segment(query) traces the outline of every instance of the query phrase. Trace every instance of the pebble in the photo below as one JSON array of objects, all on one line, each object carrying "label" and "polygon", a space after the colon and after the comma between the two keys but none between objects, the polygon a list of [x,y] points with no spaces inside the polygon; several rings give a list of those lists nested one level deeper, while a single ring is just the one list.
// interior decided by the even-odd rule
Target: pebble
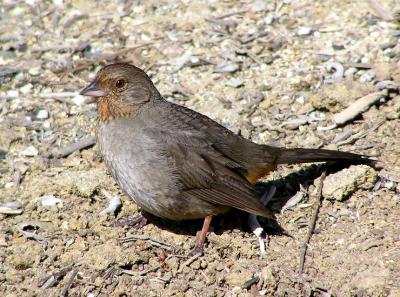
[{"label": "pebble", "polygon": [[86,99],[85,97],[81,95],[76,95],[78,96],[74,96],[72,99],[72,102],[75,104],[79,106],[83,104],[84,103]]},{"label": "pebble", "polygon": [[323,187],[323,194],[326,199],[331,200],[343,201],[344,200],[357,190],[360,189],[368,190],[373,188],[377,179],[377,172],[370,167],[366,165],[357,165],[359,166],[352,165],[352,166],[336,173],[327,176],[324,182]]},{"label": "pebble", "polygon": [[362,58],[358,56],[355,56],[351,58],[350,61],[352,63],[361,63],[362,59]]},{"label": "pebble", "polygon": [[388,41],[390,42],[386,42],[380,45],[381,50],[384,50],[393,48],[397,45],[397,41]]},{"label": "pebble", "polygon": [[265,24],[268,25],[272,25],[275,20],[273,16],[271,15],[269,15],[265,17],[264,20]]},{"label": "pebble", "polygon": [[26,84],[20,88],[20,91],[21,93],[27,95],[25,94],[30,94],[32,91],[32,86],[33,88],[32,84],[28,83],[29,84]]},{"label": "pebble", "polygon": [[312,34],[313,33],[313,29],[310,27],[300,27],[297,32],[297,35],[300,36],[308,36]]},{"label": "pebble", "polygon": [[38,155],[38,151],[34,146],[30,146],[26,148],[21,152],[22,155],[30,157],[36,156]]},{"label": "pebble", "polygon": [[354,75],[354,74],[358,72],[358,69],[354,67],[352,67],[348,68],[344,73],[345,78],[346,77],[350,77]]},{"label": "pebble", "polygon": [[267,10],[267,1],[255,1],[252,7],[251,6],[251,11],[255,13],[260,12]]},{"label": "pebble", "polygon": [[389,48],[384,51],[384,55],[390,58],[394,58],[396,55],[396,53],[390,48]]},{"label": "pebble", "polygon": [[42,206],[47,207],[58,205],[61,207],[63,206],[63,201],[61,199],[57,198],[53,195],[46,195],[48,196],[43,196],[38,199],[41,201]]},{"label": "pebble", "polygon": [[35,76],[39,75],[41,70],[40,66],[38,67],[33,67],[29,69],[28,73],[33,76]]},{"label": "pebble", "polygon": [[371,69],[371,70],[366,71],[364,74],[362,74],[360,78],[360,82],[364,83],[373,81],[373,80],[376,76],[376,75],[375,71]]},{"label": "pebble", "polygon": [[48,119],[49,115],[49,112],[47,110],[43,109],[41,110],[39,110],[36,115],[36,118],[39,119]]},{"label": "pebble", "polygon": [[393,31],[392,35],[395,37],[400,37],[400,30],[397,30]]},{"label": "pebble", "polygon": [[226,84],[227,86],[235,88],[238,88],[244,85],[243,81],[237,78],[232,78],[230,79],[226,82]]}]

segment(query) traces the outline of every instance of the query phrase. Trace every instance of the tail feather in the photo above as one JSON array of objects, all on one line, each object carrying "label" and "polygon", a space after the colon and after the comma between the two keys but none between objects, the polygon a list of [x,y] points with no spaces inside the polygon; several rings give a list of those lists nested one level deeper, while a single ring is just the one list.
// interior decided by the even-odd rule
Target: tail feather
[{"label": "tail feather", "polygon": [[279,164],[292,164],[301,163],[316,162],[335,161],[346,160],[357,163],[367,164],[374,165],[376,161],[371,159],[367,156],[362,155],[353,153],[322,149],[306,149],[300,148],[286,149],[286,148],[281,150],[277,158],[276,163]]}]

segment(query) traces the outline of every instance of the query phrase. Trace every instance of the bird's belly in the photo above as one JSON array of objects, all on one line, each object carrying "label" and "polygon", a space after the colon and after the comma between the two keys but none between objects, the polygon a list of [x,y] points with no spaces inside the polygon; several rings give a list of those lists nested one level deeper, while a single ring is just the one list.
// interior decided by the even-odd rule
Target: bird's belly
[{"label": "bird's belly", "polygon": [[[126,193],[130,197],[144,210],[156,216],[173,220],[183,220],[203,218],[209,215],[215,215],[225,212],[228,208],[212,204],[204,200],[182,196],[180,191],[179,182],[175,180],[174,176],[170,175],[165,171],[154,171],[154,168],[141,164],[136,164],[132,161],[129,165],[129,170],[126,170],[126,166],[117,162],[109,165],[111,172],[117,181],[119,185]],[[148,173],[151,173],[151,179]]]},{"label": "bird's belly", "polygon": [[98,136],[100,147],[108,168],[115,179],[123,191],[131,198],[144,210],[156,216],[169,219],[176,220],[194,219],[203,218],[208,215],[214,215],[227,211],[226,207],[216,205],[203,200],[182,195],[182,187],[174,165],[160,150],[161,145],[156,143],[150,143],[144,138],[139,135],[131,134],[128,136],[120,133],[118,129],[103,129],[98,132]]}]

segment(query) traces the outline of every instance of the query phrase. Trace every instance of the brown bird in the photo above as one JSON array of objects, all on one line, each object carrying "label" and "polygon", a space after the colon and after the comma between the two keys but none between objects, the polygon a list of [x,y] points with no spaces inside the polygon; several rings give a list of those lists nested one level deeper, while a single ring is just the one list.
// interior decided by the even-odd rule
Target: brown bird
[{"label": "brown bird", "polygon": [[278,164],[288,164],[337,160],[349,160],[357,162],[370,162],[365,156],[351,153],[328,150],[295,148],[291,149],[258,144],[237,135],[206,116],[190,109],[167,101],[161,95],[145,72],[132,65],[119,63],[106,66],[98,72],[93,82],[81,91],[82,95],[92,96],[96,98],[98,117],[97,138],[104,159],[111,173],[123,190],[146,212],[156,216],[173,220],[185,220],[205,218],[197,249],[202,249],[212,216],[224,213],[233,207],[262,217],[275,218],[274,214],[262,204],[253,187],[255,182],[275,170]]}]

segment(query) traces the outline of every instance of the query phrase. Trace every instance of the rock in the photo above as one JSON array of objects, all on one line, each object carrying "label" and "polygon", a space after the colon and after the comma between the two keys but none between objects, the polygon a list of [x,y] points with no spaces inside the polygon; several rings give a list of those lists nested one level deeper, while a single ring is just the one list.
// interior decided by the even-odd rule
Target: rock
[{"label": "rock", "polygon": [[75,105],[80,106],[86,101],[86,98],[84,96],[80,95],[77,95],[73,97],[71,101],[75,104]]},{"label": "rock", "polygon": [[33,157],[38,155],[38,151],[34,146],[30,146],[26,148],[21,152],[22,155],[30,157]]},{"label": "rock", "polygon": [[227,86],[235,88],[238,88],[244,85],[243,81],[237,78],[232,78],[230,79],[226,82],[226,84]]},{"label": "rock", "polygon": [[101,244],[95,246],[85,253],[85,255],[83,258],[83,262],[87,267],[96,271],[103,271],[110,267],[111,265],[123,262],[126,257],[127,253],[122,249],[122,247],[113,243],[107,243]]},{"label": "rock", "polygon": [[348,68],[344,73],[344,76],[347,77],[351,77],[356,73],[358,72],[358,69],[353,67]]},{"label": "rock", "polygon": [[242,293],[242,288],[240,286],[236,286],[232,288],[231,293],[235,295],[234,296],[238,295],[238,294]]},{"label": "rock", "polygon": [[230,286],[243,286],[244,283],[249,280],[253,277],[253,273],[249,271],[242,271],[240,272],[234,272],[227,274],[227,276],[225,278],[227,282]]},{"label": "rock", "polygon": [[375,71],[371,69],[372,70],[369,70],[362,74],[360,78],[360,82],[364,83],[373,81],[376,76],[376,75]]},{"label": "rock", "polygon": [[39,75],[41,73],[41,69],[40,66],[35,66],[37,67],[31,67],[28,72],[29,72],[30,75],[35,76]]},{"label": "rock", "polygon": [[380,46],[381,50],[384,50],[393,48],[397,45],[397,41],[395,40],[391,40],[393,41],[386,42],[381,44]]},{"label": "rock", "polygon": [[297,35],[300,36],[308,36],[312,34],[313,33],[313,29],[310,27],[300,27],[297,32]]},{"label": "rock", "polygon": [[48,119],[49,115],[49,112],[47,110],[43,109],[41,110],[39,110],[36,115],[36,118],[39,119]]},{"label": "rock", "polygon": [[258,0],[260,1],[255,1],[251,8],[251,11],[255,13],[261,12],[267,10],[267,1],[262,1]]},{"label": "rock", "polygon": [[17,137],[13,131],[10,126],[5,123],[0,123],[0,159],[2,159],[2,154],[4,154],[8,151],[11,144],[13,140],[15,140]]},{"label": "rock", "polygon": [[270,266],[266,266],[261,270],[259,283],[258,284],[261,288],[269,290],[271,294],[273,293],[277,285],[275,277],[272,270]]},{"label": "rock", "polygon": [[105,183],[105,175],[104,170],[100,169],[93,169],[89,170],[72,172],[68,171],[60,175],[60,178],[55,179],[55,183],[59,184],[63,188],[67,188],[71,190],[80,196],[85,197],[89,197],[98,189]]},{"label": "rock", "polygon": [[376,171],[372,168],[366,165],[353,165],[348,168],[334,174],[327,176],[324,182],[323,189],[323,196],[327,199],[332,200],[343,201],[356,191],[360,189],[368,190],[373,188],[375,183],[377,179],[377,175]]}]

